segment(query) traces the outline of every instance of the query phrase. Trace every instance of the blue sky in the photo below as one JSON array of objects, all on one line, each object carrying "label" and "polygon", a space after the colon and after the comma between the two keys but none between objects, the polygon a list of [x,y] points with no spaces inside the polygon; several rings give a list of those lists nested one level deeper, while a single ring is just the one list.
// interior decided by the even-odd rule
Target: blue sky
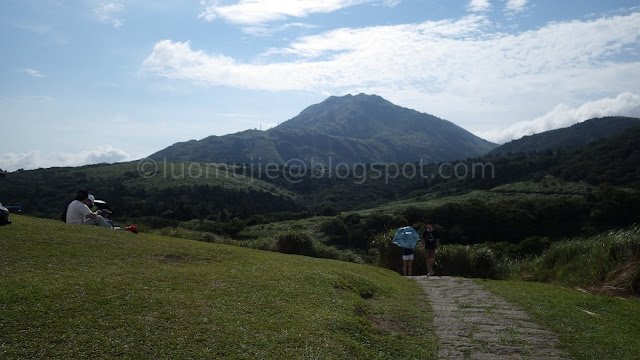
[{"label": "blue sky", "polygon": [[0,168],[7,170],[137,160],[176,142],[256,128],[265,130],[297,115],[300,111],[333,95],[366,93],[380,95],[393,103],[444,118],[488,140],[501,143],[528,134],[568,126],[589,118],[610,115],[640,116],[640,5],[637,1],[437,0],[183,0],[150,2],[138,0],[3,0],[0,5]]}]

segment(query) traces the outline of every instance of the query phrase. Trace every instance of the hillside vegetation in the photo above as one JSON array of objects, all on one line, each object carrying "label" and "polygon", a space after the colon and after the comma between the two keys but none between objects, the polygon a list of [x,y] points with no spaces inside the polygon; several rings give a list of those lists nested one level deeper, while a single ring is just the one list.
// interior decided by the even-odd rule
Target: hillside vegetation
[{"label": "hillside vegetation", "polygon": [[[291,169],[281,168],[280,177],[270,177],[265,169],[237,165],[190,163],[130,163],[11,172],[1,179],[0,198],[5,205],[23,205],[23,212],[56,219],[79,188],[86,188],[111,205],[117,225],[124,226],[134,224],[143,231],[200,240],[370,264],[380,264],[380,248],[373,243],[376,236],[398,227],[410,225],[421,231],[427,218],[435,222],[445,244],[465,246],[490,242],[511,249],[525,243],[518,251],[509,251],[512,258],[536,255],[553,243],[569,237],[592,236],[640,222],[640,149],[636,146],[640,138],[640,128],[635,128],[618,135],[581,148],[473,159],[455,163],[411,164],[428,176],[375,178],[376,171],[393,170],[393,164],[367,165],[365,179],[357,172],[342,176],[339,168],[321,175],[308,173],[291,181],[284,176]],[[490,164],[484,176],[454,177],[455,169],[473,169],[474,164]],[[306,245],[298,250],[278,245],[279,239],[296,239]],[[188,176],[209,169],[211,176]],[[393,263],[382,266],[395,270],[399,267]]]},{"label": "hillside vegetation", "polygon": [[543,152],[549,150],[555,150],[561,148],[572,148],[581,146],[622,133],[630,128],[640,126],[640,119],[627,117],[606,117],[590,119],[576,124],[572,126],[523,137],[519,139],[511,141],[492,150],[489,154],[494,155],[513,153],[520,153]]},{"label": "hillside vegetation", "polygon": [[357,264],[281,254],[160,236],[66,224],[56,221],[12,215],[13,224],[0,228],[0,358],[117,358],[336,359],[364,358],[369,359],[434,358],[437,350],[428,303],[417,284],[385,269]]}]

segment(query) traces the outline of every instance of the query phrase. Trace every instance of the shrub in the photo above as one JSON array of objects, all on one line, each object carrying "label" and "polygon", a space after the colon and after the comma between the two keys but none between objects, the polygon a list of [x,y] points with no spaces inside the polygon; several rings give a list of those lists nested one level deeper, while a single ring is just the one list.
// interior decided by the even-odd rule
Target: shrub
[{"label": "shrub", "polygon": [[425,221],[427,217],[427,213],[425,209],[414,206],[410,206],[406,208],[405,208],[402,213],[402,217],[406,219],[408,223],[413,224],[421,221]]},{"label": "shrub", "polygon": [[507,264],[506,258],[500,257],[490,248],[485,245],[469,245],[465,246],[459,245],[446,245],[440,247],[440,251],[436,258],[436,272],[444,275],[474,277],[497,279],[503,279],[507,277],[510,270]]},{"label": "shrub", "polygon": [[549,237],[532,236],[534,237],[529,237],[520,242],[517,246],[516,249],[518,256],[523,257],[533,255],[537,256],[542,254],[551,244]]},{"label": "shrub", "polygon": [[367,228],[375,233],[379,233],[389,229],[393,228],[393,220],[392,216],[386,214],[378,213],[374,213],[367,216],[365,221]]},{"label": "shrub", "polygon": [[456,276],[470,276],[471,272],[471,264],[469,246],[451,245],[440,246],[440,250],[436,258],[436,265],[438,273],[440,274]]},{"label": "shrub", "polygon": [[252,226],[257,225],[264,224],[268,223],[268,221],[264,215],[255,215],[250,218],[247,221],[246,225],[248,226]]},{"label": "shrub", "polygon": [[245,229],[246,225],[243,221],[237,218],[235,218],[230,221],[223,223],[221,229],[223,234],[228,234],[226,235],[234,236],[238,234],[240,232]]},{"label": "shrub", "polygon": [[307,233],[299,231],[290,231],[285,233],[284,233],[277,236],[277,248],[278,252],[289,254],[296,254],[300,255],[315,256],[314,245],[311,238]]},{"label": "shrub", "polygon": [[349,246],[352,247],[362,249],[368,249],[369,245],[369,237],[364,230],[359,228],[356,228],[349,231]]},{"label": "shrub", "polygon": [[150,228],[155,229],[161,229],[167,227],[174,227],[178,225],[178,221],[174,218],[169,219],[160,217],[152,216],[144,216],[146,217],[141,217],[133,219],[135,221],[139,224],[143,224]]},{"label": "shrub", "polygon": [[334,206],[328,205],[327,205],[318,212],[318,215],[321,216],[336,216],[338,215],[338,211]]},{"label": "shrub", "polygon": [[478,248],[474,248],[471,254],[471,275],[475,277],[486,278],[497,278],[496,276],[498,273],[498,266],[496,257],[493,252],[489,249],[485,247]]},{"label": "shrub", "polygon": [[343,217],[343,222],[346,224],[353,225],[357,225],[361,223],[362,217],[360,214],[356,213],[352,213]]},{"label": "shrub", "polygon": [[194,226],[193,229],[197,231],[210,232],[221,233],[218,223],[210,220],[202,220]]},{"label": "shrub", "polygon": [[329,237],[331,243],[345,246],[348,245],[349,239],[349,232],[346,226],[340,218],[335,217],[320,224],[319,230]]},{"label": "shrub", "polygon": [[374,236],[371,247],[377,249],[378,259],[378,266],[397,271],[402,265],[402,261],[401,257],[402,253],[400,248],[392,243],[392,240],[395,234],[395,230],[387,230],[389,231],[381,232]]}]

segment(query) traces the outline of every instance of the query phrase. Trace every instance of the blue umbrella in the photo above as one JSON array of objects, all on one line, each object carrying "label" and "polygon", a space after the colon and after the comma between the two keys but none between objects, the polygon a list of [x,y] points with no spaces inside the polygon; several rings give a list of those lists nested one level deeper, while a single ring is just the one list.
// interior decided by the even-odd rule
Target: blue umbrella
[{"label": "blue umbrella", "polygon": [[419,234],[410,226],[406,226],[408,227],[399,228],[396,232],[394,237],[392,243],[400,247],[413,249],[416,245],[420,238]]}]

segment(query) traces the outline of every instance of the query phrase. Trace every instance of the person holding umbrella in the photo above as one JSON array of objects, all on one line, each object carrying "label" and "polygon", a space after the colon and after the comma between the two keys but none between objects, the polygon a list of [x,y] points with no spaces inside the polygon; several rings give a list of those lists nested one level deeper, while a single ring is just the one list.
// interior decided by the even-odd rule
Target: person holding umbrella
[{"label": "person holding umbrella", "polygon": [[402,248],[403,270],[403,276],[412,276],[412,265],[414,258],[413,250],[420,238],[417,232],[411,227],[407,226],[397,230],[392,242],[396,245]]}]

